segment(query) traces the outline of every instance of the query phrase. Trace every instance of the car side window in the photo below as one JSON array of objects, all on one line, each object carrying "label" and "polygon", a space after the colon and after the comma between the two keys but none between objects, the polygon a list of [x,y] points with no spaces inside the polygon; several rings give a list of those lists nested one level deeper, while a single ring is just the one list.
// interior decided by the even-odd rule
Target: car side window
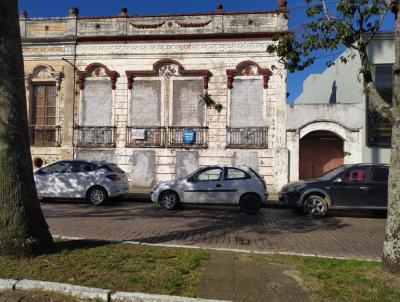
[{"label": "car side window", "polygon": [[220,168],[212,168],[204,171],[204,170],[195,175],[193,179],[195,182],[208,181],[219,181],[221,178],[222,173],[222,169]]},{"label": "car side window", "polygon": [[375,183],[387,183],[388,179],[389,169],[386,167],[372,167],[371,171],[372,173],[372,182]]},{"label": "car side window", "polygon": [[228,180],[234,180],[245,179],[249,179],[250,177],[247,173],[239,169],[235,168],[227,168],[225,179]]},{"label": "car side window", "polygon": [[72,166],[70,162],[58,162],[46,167],[45,167],[41,169],[41,172],[46,174],[59,173],[67,173],[72,171]]},{"label": "car side window", "polygon": [[353,167],[355,168],[351,168],[344,172],[343,178],[343,182],[346,183],[364,183],[366,182],[367,170],[365,167]]}]

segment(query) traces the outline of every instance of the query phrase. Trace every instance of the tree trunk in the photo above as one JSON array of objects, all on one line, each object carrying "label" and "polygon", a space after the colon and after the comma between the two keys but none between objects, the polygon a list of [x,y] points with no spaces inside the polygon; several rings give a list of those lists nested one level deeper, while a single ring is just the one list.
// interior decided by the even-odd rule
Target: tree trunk
[{"label": "tree trunk", "polygon": [[17,0],[0,0],[0,129],[0,255],[28,256],[48,251],[53,245],[53,241],[49,231],[38,201],[36,189],[33,178],[29,139],[22,53],[18,16],[18,9]]},{"label": "tree trunk", "polygon": [[392,144],[391,153],[390,172],[388,186],[388,214],[386,227],[382,261],[384,269],[393,273],[400,273],[400,22],[397,11],[395,11],[396,19],[395,42],[394,84],[394,90],[392,104]]}]

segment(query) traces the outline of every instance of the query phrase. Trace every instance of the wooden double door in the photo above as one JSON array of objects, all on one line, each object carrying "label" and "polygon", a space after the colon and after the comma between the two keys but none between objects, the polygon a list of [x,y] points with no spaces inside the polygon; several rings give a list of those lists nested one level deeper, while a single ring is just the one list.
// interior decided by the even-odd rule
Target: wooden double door
[{"label": "wooden double door", "polygon": [[335,135],[329,132],[318,131],[318,132],[308,134],[300,140],[299,159],[299,179],[303,180],[315,178],[324,173],[344,163],[343,141]]}]

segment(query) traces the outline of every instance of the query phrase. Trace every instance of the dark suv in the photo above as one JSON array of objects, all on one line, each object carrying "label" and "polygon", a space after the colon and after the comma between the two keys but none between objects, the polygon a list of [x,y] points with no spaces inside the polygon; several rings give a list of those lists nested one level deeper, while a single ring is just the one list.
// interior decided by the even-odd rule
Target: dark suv
[{"label": "dark suv", "polygon": [[284,186],[279,193],[279,200],[287,205],[301,209],[307,214],[314,217],[323,217],[326,213],[328,209],[360,209],[383,210],[387,210],[387,188],[389,165],[359,164],[342,165],[323,174],[318,178],[306,181],[291,182]]}]

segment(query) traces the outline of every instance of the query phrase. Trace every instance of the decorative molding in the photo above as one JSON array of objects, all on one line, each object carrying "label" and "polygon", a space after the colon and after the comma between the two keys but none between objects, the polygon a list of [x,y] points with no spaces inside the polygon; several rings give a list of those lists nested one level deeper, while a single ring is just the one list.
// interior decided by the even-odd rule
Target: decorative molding
[{"label": "decorative molding", "polygon": [[232,90],[233,86],[234,76],[247,76],[262,75],[263,77],[263,85],[264,89],[267,89],[268,87],[269,78],[270,70],[266,68],[266,69],[261,68],[258,64],[252,61],[243,61],[237,65],[235,69],[228,69],[226,70],[227,78],[227,88]]},{"label": "decorative molding", "polygon": [[178,43],[162,43],[158,44],[154,43],[125,45],[77,45],[77,55],[99,55],[122,54],[155,53],[180,53],[184,52],[187,53],[191,52],[196,53],[223,52],[238,52],[242,53],[244,52],[249,53],[261,52],[265,53],[265,50],[271,42],[250,42],[231,41],[225,42]]},{"label": "decorative molding", "polygon": [[255,39],[270,40],[272,43],[272,39],[277,36],[289,33],[287,30],[278,29],[274,27],[268,28],[268,31],[246,32],[237,33],[237,27],[234,27],[234,30],[228,31],[224,31],[220,28],[215,31],[213,29],[201,30],[195,33],[189,30],[181,32],[169,32],[165,30],[148,34],[129,34],[99,35],[81,35],[76,38],[77,43],[86,42],[99,42],[103,43],[108,42],[122,42],[145,41],[205,41],[203,40],[211,41],[230,40],[228,41],[237,40],[241,40],[242,41],[250,39]]},{"label": "decorative molding", "polygon": [[64,47],[24,47],[23,50],[23,54],[26,55],[39,55],[43,56],[43,55],[64,53],[65,49]]},{"label": "decorative molding", "polygon": [[168,76],[166,77],[178,75],[185,76],[199,76],[203,77],[204,85],[204,89],[208,89],[208,85],[209,79],[211,75],[210,71],[206,69],[202,70],[185,70],[183,66],[178,62],[174,60],[170,59],[162,59],[153,64],[153,70],[134,70],[130,71],[128,70],[125,72],[128,80],[128,89],[132,90],[134,78],[140,76]]},{"label": "decorative molding", "polygon": [[79,88],[83,91],[84,87],[85,79],[88,77],[110,77],[111,81],[111,86],[114,91],[116,88],[116,82],[119,75],[116,71],[112,71],[110,70],[104,65],[100,63],[92,63],[86,67],[84,71],[77,71]]},{"label": "decorative molding", "polygon": [[175,21],[175,23],[179,25],[180,27],[191,28],[205,27],[206,26],[212,22],[212,20],[210,20],[206,22],[191,23]]},{"label": "decorative molding", "polygon": [[140,29],[151,29],[158,28],[164,25],[165,23],[165,21],[160,23],[154,24],[135,24],[131,22],[130,24],[135,28]]}]

